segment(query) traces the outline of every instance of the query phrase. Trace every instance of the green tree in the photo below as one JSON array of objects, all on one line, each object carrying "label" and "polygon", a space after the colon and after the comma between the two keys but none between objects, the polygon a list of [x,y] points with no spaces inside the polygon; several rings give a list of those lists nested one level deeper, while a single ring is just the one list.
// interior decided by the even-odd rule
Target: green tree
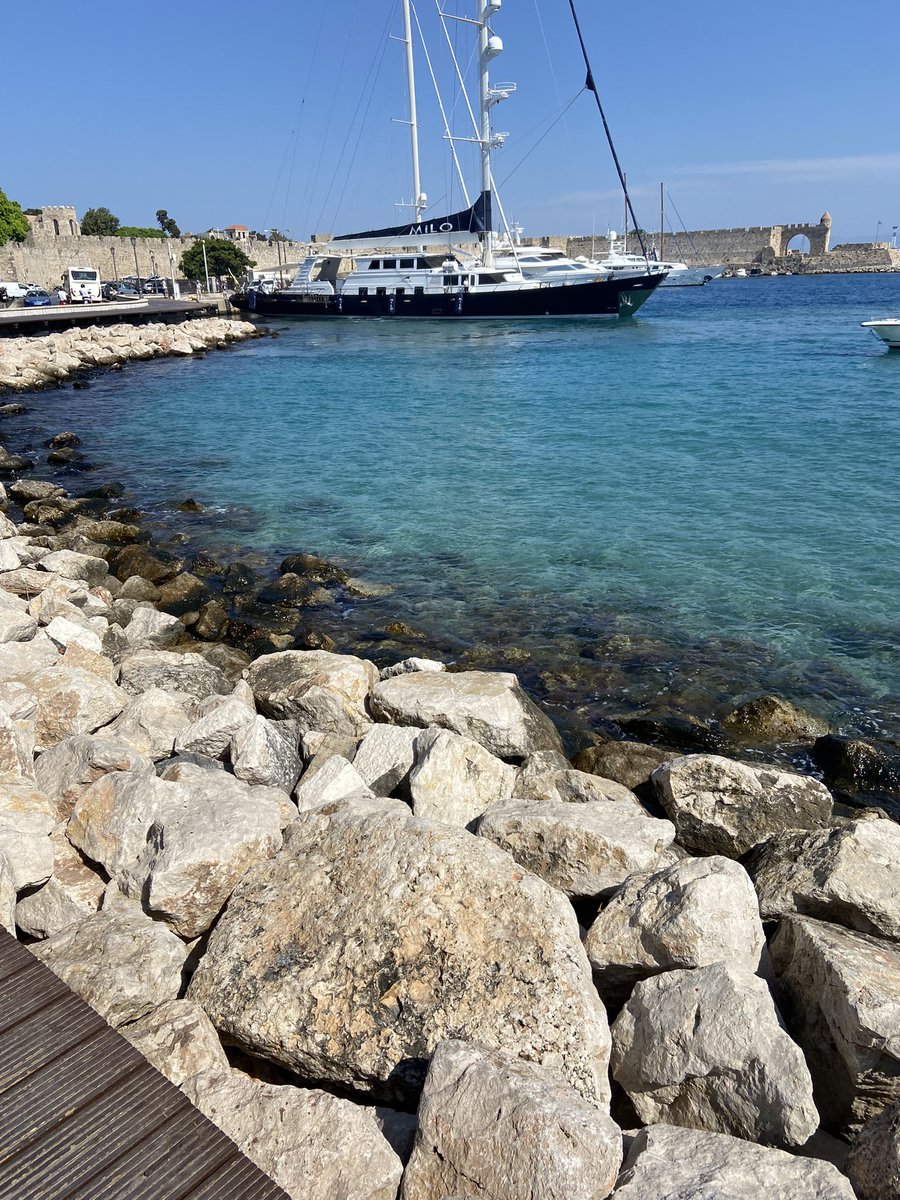
[{"label": "green tree", "polygon": [[164,234],[169,237],[180,237],[181,233],[180,229],[174,219],[170,218],[165,209],[156,210],[156,220]]},{"label": "green tree", "polygon": [[237,279],[255,264],[237,245],[227,239],[209,238],[195,244],[181,256],[180,267],[185,277],[194,280],[205,280],[203,249],[205,243],[208,270],[211,277],[230,276]]},{"label": "green tree", "polygon": [[30,230],[30,225],[18,202],[9,199],[4,192],[0,189],[0,246],[10,240],[21,242],[25,240]]},{"label": "green tree", "polygon": [[106,207],[90,208],[85,213],[81,222],[81,230],[83,235],[90,236],[109,236],[117,234],[120,224],[119,218]]},{"label": "green tree", "polygon": [[115,230],[116,236],[123,237],[132,237],[163,239],[166,235],[160,230],[150,227],[138,227],[120,226]]}]

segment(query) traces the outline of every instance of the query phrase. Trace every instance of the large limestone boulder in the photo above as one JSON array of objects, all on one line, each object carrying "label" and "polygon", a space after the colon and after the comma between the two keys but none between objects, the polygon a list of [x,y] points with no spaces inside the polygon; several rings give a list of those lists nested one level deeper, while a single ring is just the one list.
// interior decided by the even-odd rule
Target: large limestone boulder
[{"label": "large limestone boulder", "polygon": [[409,788],[413,811],[416,816],[464,827],[480,816],[494,803],[512,796],[517,776],[516,768],[502,761],[471,738],[433,727],[418,733],[415,762],[409,776]]},{"label": "large limestone boulder", "polygon": [[521,768],[513,794],[516,798],[577,803],[596,801],[612,801],[640,807],[640,801],[631,790],[614,780],[572,768],[568,763],[545,766],[541,760],[556,759],[557,755],[544,752],[531,756]]},{"label": "large limestone boulder", "polygon": [[630,874],[658,867],[674,838],[674,828],[670,822],[653,818],[637,807],[612,801],[573,803],[510,799],[493,804],[479,821],[478,834],[496,843],[518,862],[570,896],[593,897],[607,894],[621,885]]},{"label": "large limestone boulder", "polygon": [[311,764],[300,780],[293,794],[299,812],[312,810],[328,804],[351,800],[374,800],[374,794],[350,762],[339,753],[328,757],[314,769],[315,764]]},{"label": "large limestone boulder", "polygon": [[5,929],[14,936],[16,936],[15,918],[16,898],[15,884],[11,864],[5,852],[0,851],[0,928]]},{"label": "large limestone boulder", "polygon": [[206,1071],[185,1082],[182,1090],[189,1100],[236,1143],[240,1150],[296,1200],[395,1200],[404,1167],[382,1133],[372,1110],[318,1090],[257,1083],[233,1071]]},{"label": "large limestone boulder", "polygon": [[761,913],[766,920],[794,912],[887,938],[900,939],[900,826],[889,820],[853,821],[840,828],[811,832],[786,832],[772,837],[756,849],[746,863],[759,896]]},{"label": "large limestone boulder", "polygon": [[92,587],[103,584],[109,572],[108,564],[105,559],[92,555],[84,554],[69,550],[57,550],[45,555],[42,560],[42,568],[55,573],[63,578],[78,581],[85,581]]},{"label": "large limestone boulder", "polygon": [[173,753],[175,741],[179,734],[192,723],[184,702],[189,700],[188,696],[169,693],[161,688],[151,687],[128,703],[119,716],[104,732],[128,743],[140,753],[155,761],[169,757]]},{"label": "large limestone boulder", "polygon": [[556,1071],[531,1063],[509,1053],[451,1039],[438,1045],[431,1061],[418,1110],[418,1126],[413,1151],[403,1178],[401,1200],[444,1200],[449,1196],[489,1196],[493,1200],[520,1200],[524,1197],[540,1197],[544,1200],[600,1200],[613,1190],[622,1157],[621,1131],[611,1119],[573,1090]]},{"label": "large limestone boulder", "polygon": [[151,688],[158,688],[168,692],[183,693],[198,699],[213,695],[227,695],[232,689],[227,676],[200,654],[160,650],[143,650],[127,655],[121,662],[121,687],[131,696],[139,696]]},{"label": "large limestone boulder", "polygon": [[807,918],[786,917],[769,947],[783,993],[783,1008],[791,1029],[805,1052],[816,1089],[816,1098],[825,1126],[833,1132],[853,1132],[888,1105],[900,1099],[900,948],[894,943]]},{"label": "large limestone boulder", "polygon": [[229,1072],[230,1067],[226,1053],[211,1022],[200,1007],[185,999],[172,999],[164,1002],[136,1021],[122,1027],[120,1031],[136,1049],[176,1086],[180,1086],[193,1076],[205,1071]]},{"label": "large limestone boulder", "polygon": [[178,642],[185,633],[185,626],[178,618],[151,607],[137,607],[124,629],[124,638],[128,653],[146,650],[164,650]]},{"label": "large limestone boulder", "polygon": [[676,827],[679,844],[694,852],[739,857],[770,835],[784,829],[808,829],[828,826],[832,815],[832,800],[829,792],[818,780],[768,767],[756,767],[715,755],[689,755],[660,766],[653,774],[652,779],[661,804]]},{"label": "large limestone boulder", "polygon": [[279,801],[265,789],[253,789],[224,773],[200,771],[189,780],[176,783],[162,779],[113,774],[95,784],[79,800],[68,826],[68,838],[93,860],[101,863],[127,896],[142,902],[147,911],[167,921],[184,938],[192,938],[207,930],[249,867],[272,856],[280,848],[282,817]]},{"label": "large limestone boulder", "polygon": [[290,794],[297,783],[302,769],[302,762],[298,748],[298,736],[293,722],[275,722],[256,714],[248,724],[238,729],[232,737],[229,752],[235,776],[250,784],[278,787]]},{"label": "large limestone boulder", "polygon": [[56,807],[57,820],[67,820],[77,800],[84,791],[100,778],[112,772],[131,772],[137,774],[153,774],[153,763],[126,741],[108,735],[105,729],[102,735],[92,736],[80,734],[69,737],[48,749],[38,757],[35,767],[35,776],[39,786]]},{"label": "large limestone boulder", "polygon": [[858,1200],[896,1200],[900,1193],[900,1101],[871,1119],[862,1128],[850,1152],[847,1167],[848,1174]]},{"label": "large limestone boulder", "polygon": [[[20,782],[34,779],[33,751],[35,735],[33,718],[36,707],[29,693],[24,693],[27,698],[24,713],[29,714],[23,719],[18,719],[20,715],[15,704],[4,703],[4,697],[0,696],[0,780]],[[7,699],[12,700],[8,690],[17,685],[6,685]]]},{"label": "large limestone boulder", "polygon": [[84,670],[71,670],[55,665],[32,676],[27,683],[37,702],[35,734],[37,751],[42,751],[75,734],[89,734],[113,720],[121,712],[128,700],[128,695],[112,683]]},{"label": "large limestone boulder", "polygon": [[353,767],[374,794],[380,796],[389,796],[399,789],[408,790],[408,777],[416,759],[417,739],[423,734],[419,728],[379,724],[372,726],[362,739],[353,758]]},{"label": "large limestone boulder", "polygon": [[53,853],[50,835],[56,822],[54,806],[34,784],[27,781],[0,783],[0,855],[7,859],[16,892],[42,884],[50,877],[53,869]]},{"label": "large limestone boulder", "polygon": [[286,833],[283,851],[270,863],[250,871],[214,929],[189,991],[227,1040],[300,1073],[409,1103],[421,1086],[433,1047],[449,1036],[465,1037],[556,1067],[579,1092],[598,1103],[607,1102],[608,1029],[570,906],[557,891],[522,869],[492,844],[455,828],[415,819],[399,801],[373,799],[336,804],[302,814]]},{"label": "large limestone boulder", "polygon": [[524,692],[514,674],[495,672],[476,672],[445,673],[428,671],[403,674],[380,681],[373,689],[371,708],[378,719],[402,725],[438,726],[472,738],[498,757],[521,759],[538,750],[562,750],[560,738],[553,724]]},{"label": "large limestone boulder", "polygon": [[51,833],[50,840],[54,859],[52,876],[43,886],[22,896],[16,907],[16,924],[28,935],[40,939],[51,937],[69,925],[83,920],[99,909],[108,880],[91,866],[65,836],[65,826],[60,824]]},{"label": "large limestone boulder", "polygon": [[662,1122],[725,1133],[770,1145],[800,1146],[814,1133],[820,1121],[812,1097],[812,1084],[802,1053],[783,1029],[765,981],[735,963],[718,963],[692,970],[673,971],[639,982],[613,1025],[612,1076],[627,1093],[642,1123]]},{"label": "large limestone boulder", "polygon": [[853,1190],[845,1177],[831,1164],[800,1157],[723,1134],[682,1128],[665,1123],[642,1128],[632,1142],[615,1195],[616,1200],[854,1200]]},{"label": "large limestone boulder", "polygon": [[751,972],[758,970],[765,940],[754,888],[744,868],[727,858],[717,856],[681,861],[654,873],[638,873],[628,878],[597,917],[584,940],[598,988],[605,1001],[615,1003],[625,999],[637,981],[665,971],[699,967],[722,961],[737,963]]},{"label": "large limestone boulder", "polygon": [[233,695],[225,698],[178,733],[175,740],[175,753],[197,753],[212,758],[223,757],[230,746],[233,738],[248,728],[256,716],[255,710],[241,697]]},{"label": "large limestone boulder", "polygon": [[182,973],[188,947],[162,923],[151,921],[142,914],[129,911],[98,912],[79,924],[69,926],[54,936],[28,948],[114,1027],[138,1019],[164,1001],[178,996],[182,981]]},{"label": "large limestone boulder", "polygon": [[339,655],[324,651],[285,651],[261,656],[252,663],[247,674],[259,711],[270,718],[295,718],[302,728],[361,737],[373,722],[368,710],[369,695],[378,678],[377,668],[370,662],[350,655]]}]

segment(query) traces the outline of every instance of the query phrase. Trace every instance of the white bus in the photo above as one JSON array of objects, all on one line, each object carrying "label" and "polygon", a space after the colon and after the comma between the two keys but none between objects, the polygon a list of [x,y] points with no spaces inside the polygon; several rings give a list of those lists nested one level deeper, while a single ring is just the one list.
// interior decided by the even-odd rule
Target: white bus
[{"label": "white bus", "polygon": [[82,267],[70,267],[62,274],[62,288],[65,292],[69,303],[90,302],[102,302],[101,278],[98,271],[90,268]]}]

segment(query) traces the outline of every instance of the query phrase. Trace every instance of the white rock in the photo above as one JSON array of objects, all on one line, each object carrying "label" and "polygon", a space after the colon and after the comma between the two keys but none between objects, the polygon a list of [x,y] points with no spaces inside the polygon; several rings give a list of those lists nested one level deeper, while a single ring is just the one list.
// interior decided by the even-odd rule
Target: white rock
[{"label": "white rock", "polygon": [[145,650],[163,650],[179,641],[185,632],[185,626],[178,618],[150,607],[146,608],[141,607],[136,609],[124,629],[124,634],[129,653]]},{"label": "white rock", "polygon": [[[33,755],[34,739],[34,716],[16,719],[14,713],[17,707],[13,699],[13,712],[4,702],[4,697],[0,695],[0,780],[15,781],[34,779]],[[36,712],[36,705],[28,693],[24,693],[29,697],[32,713]],[[7,695],[9,690],[18,685],[6,685]]]},{"label": "white rock", "polygon": [[126,655],[122,661],[121,685],[131,696],[137,696],[152,688],[159,688],[169,692],[184,693],[199,699],[215,694],[228,695],[232,687],[223,672],[199,654],[159,650],[144,650]]},{"label": "white rock", "polygon": [[116,737],[107,736],[105,729],[102,736],[75,735],[60,742],[39,756],[35,765],[35,775],[38,785],[55,806],[57,819],[68,819],[76,801],[87,788],[103,776],[113,772],[128,772],[153,775],[153,765],[150,759],[139,753],[128,743]]},{"label": "white rock", "polygon": [[0,606],[0,643],[19,642],[29,642],[37,630],[37,621],[27,612],[4,606]]},{"label": "white rock", "polygon": [[58,662],[60,658],[59,649],[40,629],[28,642],[16,642],[0,643],[0,678],[5,682],[19,681],[27,685],[33,676]]},{"label": "white rock", "polygon": [[253,724],[257,714],[242,699],[229,695],[220,703],[179,732],[175,740],[175,753],[194,752],[213,758],[223,757],[231,744],[232,739]]},{"label": "white rock", "polygon": [[833,800],[821,781],[771,767],[756,767],[714,755],[690,755],[663,764],[653,772],[652,781],[664,809],[676,827],[679,844],[694,852],[739,857],[773,833],[790,828],[817,828],[830,824]]},{"label": "white rock", "polygon": [[102,653],[102,643],[100,638],[95,632],[62,617],[56,616],[45,627],[46,634],[62,649],[74,642],[91,651],[98,654]]},{"label": "white rock", "polygon": [[463,831],[413,818],[399,801],[373,799],[304,813],[285,833],[285,846],[275,860],[248,873],[217,923],[188,991],[233,1043],[309,1077],[409,1101],[421,1085],[432,1048],[449,1036],[465,1037],[558,1068],[579,1092],[602,1105],[607,1102],[608,1029],[570,906],[557,891],[526,872],[494,846]]},{"label": "white rock", "polygon": [[628,803],[641,808],[639,799],[631,790],[615,781],[571,768],[568,764],[563,768],[542,769],[535,760],[545,756],[534,755],[525,763],[517,780],[514,794],[517,798],[578,803],[600,800]]},{"label": "white rock", "polygon": [[53,851],[49,836],[55,824],[54,807],[44,794],[28,781],[6,783],[0,784],[0,856],[5,856],[11,869],[14,885],[17,892],[44,883],[51,875],[53,868]]},{"label": "white rock", "polygon": [[416,657],[410,657],[390,666],[382,669],[379,676],[381,680],[413,672],[441,672],[446,671],[446,664],[440,661]]},{"label": "white rock", "polygon": [[280,653],[264,655],[254,661],[248,671],[247,680],[253,691],[259,710],[268,717],[298,720],[301,728],[360,736],[368,729],[372,722],[368,709],[369,693],[379,677],[373,663],[348,655],[339,655],[324,651],[285,651]]},{"label": "white rock", "polygon": [[318,1090],[256,1083],[235,1072],[207,1071],[188,1080],[183,1087],[185,1095],[294,1200],[395,1200],[402,1173],[402,1164],[383,1136],[371,1110]]},{"label": "white rock", "polygon": [[520,863],[569,895],[587,897],[607,894],[620,886],[629,875],[667,864],[665,854],[674,838],[674,829],[670,822],[649,817],[642,809],[612,801],[570,803],[511,799],[491,806],[479,822],[478,834],[496,843]]},{"label": "white rock", "polygon": [[667,970],[698,967],[721,961],[735,962],[754,972],[758,969],[765,941],[754,887],[743,868],[727,858],[717,856],[680,861],[655,873],[639,873],[629,877],[596,918],[584,941],[600,994],[609,1001],[625,1000],[636,981]]},{"label": "white rock", "polygon": [[471,738],[433,727],[421,732],[416,743],[416,761],[409,778],[409,787],[413,810],[416,816],[465,827],[485,812],[491,805],[512,795],[517,776],[517,769],[503,762]]},{"label": "white rock", "polygon": [[28,684],[37,699],[36,728],[36,748],[43,751],[74,734],[91,733],[113,720],[123,710],[128,697],[119,687],[83,670],[68,670],[59,665],[41,671],[29,679]]},{"label": "white rock", "polygon": [[22,566],[22,560],[16,549],[9,540],[0,541],[0,572],[14,571]]},{"label": "white rock", "polygon": [[539,1197],[543,1200],[600,1200],[613,1190],[622,1158],[622,1133],[612,1120],[572,1089],[557,1072],[512,1055],[468,1042],[450,1040],[441,1043],[434,1052],[419,1105],[415,1146],[403,1177],[402,1200],[444,1200],[449,1196],[484,1196],[496,1200],[520,1200],[524,1197]]},{"label": "white rock", "polygon": [[890,820],[853,821],[840,828],[807,833],[789,832],[774,836],[755,851],[747,865],[760,897],[760,907],[764,918],[773,919],[792,912],[840,924],[867,933],[900,940],[900,826]]},{"label": "white rock", "polygon": [[80,995],[114,1027],[138,1019],[167,999],[174,999],[178,994],[188,947],[162,923],[126,912],[100,912],[75,925],[71,925],[50,939],[30,946],[31,952],[55,972],[67,986]]},{"label": "white rock", "polygon": [[231,740],[230,756],[235,776],[251,784],[275,786],[289,793],[293,790],[300,776],[302,764],[297,745],[298,738],[292,722],[273,722],[256,714],[249,723],[236,731]]},{"label": "white rock", "polygon": [[172,756],[177,735],[191,724],[191,718],[182,700],[189,700],[152,686],[128,703],[120,715],[104,732],[129,743],[140,753],[156,761]]},{"label": "white rock", "polygon": [[120,1032],[158,1070],[177,1086],[203,1071],[230,1071],[228,1059],[214,1028],[202,1009],[188,1000],[173,999],[164,1002],[136,1021],[121,1028]]},{"label": "white rock", "polygon": [[799,917],[785,917],[769,947],[779,979],[785,1014],[809,1061],[824,1126],[833,1133],[850,1134],[888,1105],[900,1101],[900,948],[896,943],[846,930],[832,924]]},{"label": "white rock", "polygon": [[801,1052],[783,1029],[765,981],[735,963],[718,963],[693,970],[677,970],[640,981],[613,1025],[612,1076],[627,1093],[642,1123],[671,1123],[783,1146],[801,1145],[814,1133],[820,1121],[813,1103],[811,1078]]},{"label": "white rock", "polygon": [[405,783],[414,762],[416,741],[422,731],[418,728],[379,724],[371,727],[362,739],[353,759],[353,767],[374,794],[380,796],[388,796]]},{"label": "white rock", "polygon": [[829,1163],[813,1161],[726,1135],[661,1124],[640,1129],[632,1144],[615,1195],[616,1200],[854,1200],[853,1189],[837,1169]]},{"label": "white rock", "polygon": [[351,764],[340,755],[334,755],[313,773],[306,772],[301,778],[294,792],[294,798],[300,813],[329,804],[349,799],[373,799],[374,795]]},{"label": "white rock", "polygon": [[15,881],[11,864],[5,852],[0,852],[0,928],[5,929],[15,937],[16,933],[15,920],[16,894]]},{"label": "white rock", "polygon": [[561,743],[555,727],[522,690],[514,674],[470,671],[458,673],[414,672],[382,680],[373,688],[371,709],[379,719],[402,725],[439,726],[472,738],[498,757],[524,758],[536,750],[561,750]]},{"label": "white rock", "polygon": [[79,922],[98,911],[106,886],[106,878],[90,867],[66,837],[64,824],[55,827],[50,836],[54,859],[52,876],[41,888],[22,897],[16,906],[16,924],[26,933],[33,937],[43,939],[54,935],[71,924]]},{"label": "white rock", "polygon": [[109,566],[105,559],[68,550],[59,550],[47,554],[42,560],[42,567],[64,578],[79,581],[86,581],[91,587],[103,584],[109,572]]}]

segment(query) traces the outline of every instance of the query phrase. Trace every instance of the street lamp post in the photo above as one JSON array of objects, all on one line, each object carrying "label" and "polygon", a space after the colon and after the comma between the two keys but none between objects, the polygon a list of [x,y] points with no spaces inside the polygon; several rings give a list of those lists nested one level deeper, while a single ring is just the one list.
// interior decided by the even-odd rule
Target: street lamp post
[{"label": "street lamp post", "polygon": [[130,239],[132,246],[134,257],[138,289],[140,295],[142,292],[142,285],[136,247],[136,236],[131,236]]},{"label": "street lamp post", "polygon": [[209,273],[206,249],[205,239],[201,239],[201,243],[204,265],[204,269],[206,281],[206,290],[208,294],[210,291],[210,284]]},{"label": "street lamp post", "polygon": [[[282,268],[287,265],[287,256],[286,245],[282,246],[282,240],[285,239],[285,235],[290,233],[290,229],[285,229],[280,231],[281,237],[279,241],[279,245],[281,250],[280,260],[281,258]],[[283,269],[280,275],[280,282],[282,289],[284,286],[284,280]]]},{"label": "street lamp post", "polygon": [[881,224],[882,223],[879,219],[876,226],[876,231],[875,233],[874,242],[877,243]]},{"label": "street lamp post", "polygon": [[118,281],[118,277],[116,261],[116,254],[115,247],[111,246],[111,251],[113,266],[113,272],[115,280]]}]

